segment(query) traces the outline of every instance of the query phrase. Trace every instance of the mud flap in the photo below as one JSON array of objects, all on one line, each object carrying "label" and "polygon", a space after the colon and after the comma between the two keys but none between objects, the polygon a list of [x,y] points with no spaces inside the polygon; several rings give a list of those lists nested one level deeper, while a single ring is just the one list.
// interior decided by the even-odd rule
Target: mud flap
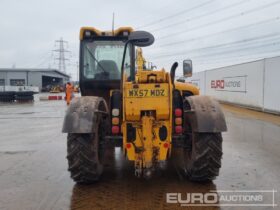
[{"label": "mud flap", "polygon": [[98,113],[108,115],[108,108],[106,103],[104,99],[100,97],[86,96],[82,96],[84,97],[74,98],[72,101],[68,109],[64,118],[64,120],[62,132],[65,133],[95,133],[96,125],[95,127],[95,122],[97,122]]},{"label": "mud flap", "polygon": [[185,98],[184,103],[184,117],[185,121],[191,124],[192,131],[194,132],[207,133],[205,132],[213,133],[217,133],[225,131],[227,131],[227,128],[224,115],[218,102],[212,98],[208,96],[190,96]]}]

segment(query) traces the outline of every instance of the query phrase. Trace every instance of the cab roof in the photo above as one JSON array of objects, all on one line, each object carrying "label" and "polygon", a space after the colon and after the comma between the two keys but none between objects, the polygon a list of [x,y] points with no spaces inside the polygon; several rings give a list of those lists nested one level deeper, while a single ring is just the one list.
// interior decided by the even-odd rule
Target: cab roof
[{"label": "cab roof", "polygon": [[85,36],[85,32],[87,32],[91,33],[95,36],[117,36],[125,34],[123,33],[125,32],[130,33],[134,30],[133,29],[132,27],[121,27],[115,30],[111,31],[101,31],[93,27],[82,27],[80,30],[80,40],[83,40]]}]

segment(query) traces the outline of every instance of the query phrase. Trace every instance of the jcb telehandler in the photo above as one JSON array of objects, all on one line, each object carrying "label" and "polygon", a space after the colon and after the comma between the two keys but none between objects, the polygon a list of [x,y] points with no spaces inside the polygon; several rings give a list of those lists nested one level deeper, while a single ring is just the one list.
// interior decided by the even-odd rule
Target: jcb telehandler
[{"label": "jcb telehandler", "polygon": [[[135,175],[139,177],[149,177],[161,162],[168,160],[172,154],[174,148],[181,148],[183,152],[183,161],[181,168],[189,179],[195,181],[205,181],[214,179],[218,174],[221,166],[222,148],[222,139],[221,132],[226,131],[226,123],[218,102],[207,96],[199,96],[199,90],[191,84],[175,82],[175,73],[178,63],[174,63],[169,73],[163,69],[154,71],[145,69],[136,64],[136,47],[144,47],[153,44],[155,38],[150,33],[142,31],[134,31],[129,27],[123,27],[110,32],[103,32],[91,27],[83,27],[80,31],[80,86],[82,98],[74,98],[67,111],[64,121],[63,132],[68,133],[67,152],[67,158],[72,179],[79,183],[91,183],[97,181],[103,172],[103,155],[107,145],[119,146],[128,160],[134,161],[135,169]],[[190,60],[184,60],[183,65],[184,76],[192,76],[192,64]]]}]

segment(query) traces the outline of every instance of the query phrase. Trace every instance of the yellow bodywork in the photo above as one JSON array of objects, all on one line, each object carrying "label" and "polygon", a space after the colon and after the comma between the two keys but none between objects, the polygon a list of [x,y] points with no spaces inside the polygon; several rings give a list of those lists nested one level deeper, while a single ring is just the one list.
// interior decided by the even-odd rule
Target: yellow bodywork
[{"label": "yellow bodywork", "polygon": [[[129,160],[135,161],[135,167],[139,169],[151,168],[155,162],[162,161],[167,159],[168,152],[171,148],[172,132],[172,86],[169,74],[163,70],[159,71],[146,71],[138,70],[136,83],[124,82],[123,91],[123,121],[122,125],[123,137],[123,146]],[[127,142],[127,125],[129,122],[136,130],[136,139],[132,142]],[[167,129],[167,136],[165,140],[160,140],[159,133],[159,129],[164,125]],[[131,143],[132,147],[126,149],[126,143]]]},{"label": "yellow bodywork", "polygon": [[[127,81],[123,82],[123,121],[122,125],[123,141],[123,150],[129,160],[135,161],[135,169],[141,171],[153,167],[157,162],[166,160],[171,151],[173,127],[173,106],[172,108],[173,100],[173,87],[170,76],[164,69],[155,71],[148,70],[144,70],[143,67],[145,63],[141,47],[136,50],[137,56],[136,62],[137,66],[136,81],[132,83]],[[190,92],[193,95],[198,95],[199,91],[197,87],[188,83],[175,82],[175,88],[181,92],[181,96],[186,91]],[[132,141],[128,141],[127,132],[127,124],[129,124],[136,129],[136,138]],[[162,126],[167,127],[167,136],[165,140],[160,139],[159,131]],[[131,146],[126,147],[127,143]],[[177,121],[182,120],[177,118]],[[177,125],[181,123],[178,121]]]},{"label": "yellow bodywork", "polygon": [[136,58],[137,70],[141,70],[139,71],[143,70],[144,65],[145,67],[146,61],[144,57],[143,58],[142,48],[137,48],[136,53]]},{"label": "yellow bodywork", "polygon": [[160,84],[160,87],[155,87],[155,84],[139,84],[137,88],[133,88],[134,84],[128,83],[125,87],[124,106],[125,104],[125,116],[126,120],[131,121],[137,121],[141,120],[141,111],[155,110],[156,112],[155,116],[157,120],[164,120],[169,119],[170,101],[169,84],[167,83]]},{"label": "yellow bodywork", "polygon": [[[122,115],[121,130],[123,137],[123,151],[128,159],[135,162],[135,169],[141,173],[146,169],[152,168],[157,162],[166,160],[172,148],[173,118],[173,85],[171,79],[170,74],[163,69],[154,71],[144,69],[146,61],[143,56],[142,49],[138,48],[136,51],[136,59],[137,71],[134,82],[127,81],[127,76],[123,74],[122,93]],[[95,36],[110,36],[127,35],[134,30],[130,27],[122,27],[113,31],[101,31],[92,27],[83,27],[80,31],[80,40],[84,40],[85,32],[88,31]],[[194,95],[198,95],[200,90],[191,84],[175,82],[175,88],[179,90],[182,95],[184,91],[188,91]],[[128,125],[134,129],[135,135],[133,140],[128,140]],[[160,135],[160,129],[164,127],[167,131],[164,139]],[[116,119],[112,119],[112,123],[116,125],[120,124],[117,117]],[[181,123],[182,125],[182,119],[176,119],[177,125]]]},{"label": "yellow bodywork", "polygon": [[178,89],[181,93],[181,95],[183,95],[183,91],[187,91],[191,93],[193,94],[191,95],[199,95],[199,90],[196,86],[189,83],[175,82],[175,88]]}]

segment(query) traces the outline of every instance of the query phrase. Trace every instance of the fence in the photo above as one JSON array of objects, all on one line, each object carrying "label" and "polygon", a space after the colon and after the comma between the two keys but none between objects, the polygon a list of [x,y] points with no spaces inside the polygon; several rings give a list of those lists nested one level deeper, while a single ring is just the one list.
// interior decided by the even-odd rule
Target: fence
[{"label": "fence", "polygon": [[34,91],[32,92],[37,93],[39,92],[39,88],[34,86],[0,86],[0,92],[3,91],[17,91],[15,92],[24,91]]},{"label": "fence", "polygon": [[190,82],[199,87],[201,94],[209,95],[214,97],[221,101],[227,102],[250,107],[270,112],[280,113],[280,56],[278,57],[268,58],[251,62],[235,65],[194,73],[192,77],[186,79]]}]

